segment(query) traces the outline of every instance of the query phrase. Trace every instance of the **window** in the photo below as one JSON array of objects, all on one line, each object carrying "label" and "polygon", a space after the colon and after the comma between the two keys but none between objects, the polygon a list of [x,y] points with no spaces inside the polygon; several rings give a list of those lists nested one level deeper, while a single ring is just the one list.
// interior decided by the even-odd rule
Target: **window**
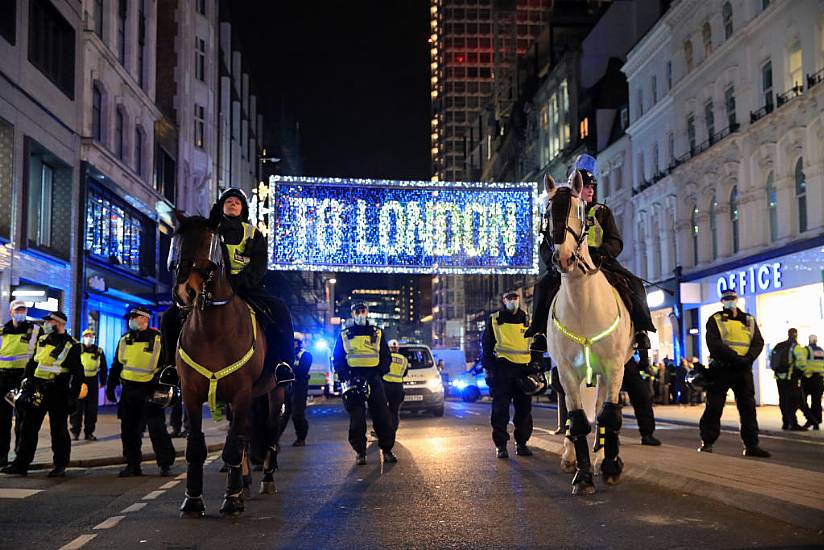
[{"label": "window", "polygon": [[92,187],[89,192],[86,211],[86,224],[85,249],[92,255],[104,261],[143,275],[155,275],[152,237],[154,229],[146,218],[116,197]]},{"label": "window", "polygon": [[16,0],[7,0],[3,1],[0,1],[0,37],[4,38],[9,44],[15,45],[16,41]]},{"label": "window", "polygon": [[804,233],[807,229],[806,187],[806,179],[803,170],[803,158],[799,158],[795,167],[795,188],[798,211],[798,229],[799,233]]},{"label": "window", "polygon": [[796,40],[789,49],[789,57],[788,61],[789,73],[789,88],[800,86],[803,81],[802,70],[802,54],[800,41]]},{"label": "window", "polygon": [[660,173],[659,162],[659,148],[658,143],[653,144],[652,161],[652,166],[653,178]]},{"label": "window", "polygon": [[737,186],[733,186],[730,196],[730,218],[732,233],[732,251],[734,254],[738,252],[740,244],[739,239],[739,219],[740,215],[738,205],[738,195]]},{"label": "window", "polygon": [[642,116],[644,111],[643,100],[643,90],[639,87],[637,91],[637,104],[638,114],[635,120],[638,120]]},{"label": "window", "polygon": [[103,25],[104,21],[104,0],[95,0],[94,5],[94,23],[95,33],[102,41],[103,37],[103,33],[104,29]]},{"label": "window", "polygon": [[691,227],[692,250],[693,254],[693,265],[697,265],[699,262],[699,232],[698,217],[699,211],[697,205],[694,205],[691,211],[690,221]]},{"label": "window", "polygon": [[769,232],[770,242],[775,242],[778,238],[777,200],[777,192],[774,183],[773,173],[771,171],[767,178],[766,188],[769,226]]},{"label": "window", "polygon": [[731,86],[725,90],[725,104],[728,126],[728,127],[732,132],[736,127],[736,107],[734,86]]},{"label": "window", "polygon": [[712,38],[711,27],[709,22],[705,22],[702,27],[702,36],[704,51],[704,56],[705,58],[710,56],[712,52]]},{"label": "window", "polygon": [[644,157],[643,152],[639,152],[638,155],[638,161],[637,159],[638,164],[637,168],[638,174],[638,184],[639,190],[643,184],[646,180],[645,173],[645,161]]},{"label": "window", "polygon": [[162,147],[158,146],[155,150],[155,163],[154,188],[172,203],[175,204],[176,184],[176,163],[174,158]]},{"label": "window", "polygon": [[693,47],[691,41],[687,40],[684,44],[684,49],[686,66],[688,72],[692,70],[694,65],[693,54]]},{"label": "window", "polygon": [[722,8],[722,15],[725,37],[725,39],[729,39],[733,33],[733,15],[732,8],[730,2],[725,2]]},{"label": "window", "polygon": [[622,131],[626,129],[629,125],[629,113],[628,109],[626,105],[625,105],[620,108],[620,126]]},{"label": "window", "polygon": [[125,134],[124,136],[125,116],[122,107],[118,107],[115,116],[115,148],[114,152],[119,159],[124,160],[125,156]]},{"label": "window", "polygon": [[205,144],[205,120],[204,107],[198,104],[195,104],[194,113],[194,142],[196,147],[200,148],[204,148]]},{"label": "window", "polygon": [[668,156],[668,160],[669,166],[673,166],[675,158],[674,134],[671,132],[669,132],[667,138],[668,151],[667,149]]},{"label": "window", "polygon": [[26,205],[24,211],[26,215],[25,228],[25,242],[28,246],[44,250],[57,257],[67,260],[70,256],[70,243],[72,231],[71,209],[64,206],[71,203],[72,189],[72,170],[52,153],[32,140],[27,140],[27,148],[29,152],[26,189],[25,194]]},{"label": "window", "polygon": [[12,202],[12,191],[13,187],[12,182],[12,171],[14,155],[14,127],[0,119],[0,235],[6,238],[10,237]]},{"label": "window", "polygon": [[102,95],[101,89],[98,84],[93,84],[92,97],[92,136],[95,141],[99,142],[103,142]]},{"label": "window", "polygon": [[666,73],[667,87],[667,91],[669,91],[672,87],[672,62],[668,60],[666,63]]},{"label": "window", "polygon": [[696,146],[695,119],[694,114],[689,114],[687,118],[687,133],[689,149],[690,154],[694,154]]},{"label": "window", "polygon": [[579,125],[579,135],[581,139],[587,138],[589,134],[588,123],[588,117],[584,117],[581,121]]},{"label": "window", "polygon": [[772,107],[773,103],[773,82],[771,61],[767,61],[762,67],[761,71],[762,81],[763,105],[765,106]]},{"label": "window", "polygon": [[146,28],[145,5],[146,0],[138,0],[138,36],[137,59],[138,83],[141,88],[143,88],[145,83],[145,54]]},{"label": "window", "polygon": [[135,165],[136,173],[140,176],[144,176],[144,133],[141,127],[137,126],[135,129]]},{"label": "window", "polygon": [[712,260],[717,259],[718,255],[717,225],[717,217],[716,215],[718,206],[716,198],[713,194],[710,205],[709,220],[711,243],[711,255]]},{"label": "window", "polygon": [[705,104],[704,112],[705,110],[705,118],[707,130],[708,139],[712,141],[715,134],[715,130],[714,115],[712,101],[710,101]]},{"label": "window", "polygon": [[41,163],[39,173],[32,175],[30,210],[32,209],[39,215],[33,216],[30,225],[30,238],[36,245],[48,247],[51,243],[51,217],[50,213],[52,200],[53,182],[54,169],[46,163]]},{"label": "window", "polygon": [[36,67],[70,99],[74,99],[75,45],[75,31],[54,6],[47,0],[30,0],[28,60]]},{"label": "window", "polygon": [[770,4],[770,0],[762,0],[761,4],[762,10],[766,10],[769,6]]},{"label": "window", "polygon": [[202,15],[206,15],[206,0],[197,0],[196,2],[196,6],[197,12],[201,14]]},{"label": "window", "polygon": [[652,105],[653,104],[654,106],[657,102],[657,79],[656,75],[652,75],[651,80]]},{"label": "window", "polygon": [[205,81],[206,41],[198,37],[196,41],[195,75],[198,80]]},{"label": "window", "polygon": [[126,30],[128,10],[128,0],[118,0],[117,27],[117,53],[119,62],[125,67],[126,65]]}]

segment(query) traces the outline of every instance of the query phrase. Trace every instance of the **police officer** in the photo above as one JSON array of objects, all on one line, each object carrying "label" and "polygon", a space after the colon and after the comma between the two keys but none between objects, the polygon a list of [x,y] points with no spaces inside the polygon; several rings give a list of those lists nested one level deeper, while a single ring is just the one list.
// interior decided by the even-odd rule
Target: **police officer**
[{"label": "police officer", "polygon": [[408,359],[399,351],[400,345],[398,341],[394,339],[388,342],[391,355],[391,362],[389,368],[389,372],[383,376],[383,383],[388,402],[388,405],[391,417],[392,429],[397,432],[399,421],[399,411],[404,399],[404,391],[403,380],[407,373],[409,366]]},{"label": "police officer", "polygon": [[[352,325],[342,330],[336,342],[333,354],[333,365],[342,382],[346,382],[355,377],[360,377],[367,381],[370,391],[367,403],[385,463],[394,463],[398,461],[392,450],[395,440],[387,399],[381,377],[389,371],[391,360],[391,355],[381,330],[368,322],[368,306],[362,302],[356,302],[350,307],[353,318]],[[356,464],[361,465],[366,464],[366,406],[361,403],[349,407],[350,421],[348,440],[356,454]]]},{"label": "police officer", "polygon": [[763,349],[764,342],[754,317],[737,308],[738,293],[731,289],[723,291],[721,298],[723,310],[712,315],[706,325],[706,342],[712,359],[708,372],[708,378],[711,382],[707,395],[705,410],[699,424],[702,444],[698,452],[712,452],[712,446],[720,434],[720,422],[728,391],[732,388],[740,416],[740,434],[745,446],[744,456],[768,458],[771,454],[759,446],[752,364]]},{"label": "police officer", "polygon": [[525,312],[520,309],[520,297],[516,290],[506,290],[502,296],[503,307],[488,317],[482,339],[482,360],[492,398],[491,420],[493,441],[495,445],[497,457],[503,459],[508,458],[507,443],[509,439],[507,428],[510,418],[510,402],[514,405],[514,436],[516,443],[516,454],[520,456],[532,456],[532,452],[527,446],[527,442],[531,436],[533,428],[533,422],[531,410],[532,398],[521,390],[516,382],[517,379],[530,373],[532,368],[530,364],[531,356],[528,341],[525,336],[528,320]]},{"label": "police officer", "polygon": [[[802,393],[799,373],[801,369],[799,362],[803,362],[806,357],[806,350],[798,344],[798,336],[797,329],[789,328],[787,340],[778,343],[773,350],[771,358],[781,359],[777,364],[771,364],[779,396],[779,406],[782,417],[782,430],[803,431],[807,428],[798,423],[796,414],[799,409],[804,410],[802,403]],[[807,413],[808,423],[811,416]]]},{"label": "police officer", "polygon": [[817,345],[817,335],[810,335],[808,339],[809,344],[806,349],[806,358],[801,381],[801,385],[803,392],[803,401],[806,406],[808,398],[811,401],[808,407],[810,414],[810,418],[804,428],[811,427],[817,431],[822,421],[822,396],[824,393],[824,350]]},{"label": "police officer", "polygon": [[[641,437],[641,445],[658,446],[662,444],[653,434],[655,427],[655,419],[652,404],[652,395],[647,381],[651,376],[647,369],[649,365],[648,360],[646,364],[641,358],[637,360],[633,357],[626,364],[622,386],[627,393],[635,415]],[[646,349],[641,350],[646,353]]]},{"label": "police officer", "polygon": [[[33,354],[35,346],[40,335],[40,327],[36,324],[26,320],[28,311],[25,302],[19,300],[15,300],[10,303],[9,309],[12,319],[4,325],[0,336],[0,467],[6,466],[8,462],[8,453],[10,449],[12,422],[14,408],[2,398],[10,391],[19,387],[27,364]],[[17,411],[17,422],[15,422],[15,453],[19,444],[22,412]]]},{"label": "police officer", "polygon": [[42,402],[28,409],[23,417],[19,450],[14,461],[3,468],[0,472],[25,476],[34,457],[37,446],[38,434],[45,416],[48,412],[54,468],[49,472],[48,477],[65,477],[65,470],[70,460],[71,442],[68,429],[68,416],[80,392],[84,377],[83,367],[80,357],[80,346],[66,331],[67,316],[62,312],[56,311],[44,316],[43,335],[39,337],[32,357],[27,363],[24,376],[28,387],[24,391],[38,392],[42,397]]},{"label": "police officer", "polygon": [[154,387],[162,348],[159,330],[149,327],[151,312],[142,306],[135,306],[128,314],[128,332],[122,336],[118,344],[116,355],[112,362],[107,383],[107,398],[113,402],[117,402],[115,391],[118,385],[122,386],[117,415],[121,421],[121,438],[124,457],[128,466],[119,472],[119,477],[142,476],[141,464],[142,458],[141,450],[143,425],[147,426],[161,476],[168,476],[175,459],[175,451],[166,427],[164,410],[157,405],[146,402]]},{"label": "police officer", "polygon": [[309,372],[313,361],[311,353],[303,349],[303,335],[296,332],[294,336],[294,346],[295,356],[294,369],[295,381],[291,384],[290,393],[287,399],[286,415],[284,420],[284,424],[288,423],[289,416],[291,416],[295,430],[296,438],[292,445],[296,447],[305,446],[305,442],[308,432],[309,425],[306,416],[306,406],[308,395],[308,384],[310,376]]},{"label": "police officer", "polygon": [[105,386],[108,368],[104,351],[99,346],[95,345],[95,332],[89,328],[82,333],[81,360],[84,368],[85,382],[87,389],[87,396],[78,400],[76,409],[70,418],[72,435],[74,440],[78,440],[81,429],[84,426],[84,439],[93,441],[97,439],[94,435],[98,413],[99,390],[98,379],[100,385]]}]

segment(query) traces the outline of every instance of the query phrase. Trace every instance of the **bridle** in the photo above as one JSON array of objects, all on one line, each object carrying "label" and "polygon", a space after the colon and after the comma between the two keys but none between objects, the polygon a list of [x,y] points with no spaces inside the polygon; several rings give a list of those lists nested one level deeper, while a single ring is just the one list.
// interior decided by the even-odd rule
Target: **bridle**
[{"label": "bridle", "polygon": [[[562,244],[564,236],[568,233],[572,236],[575,241],[575,247],[573,253],[575,265],[584,275],[591,275],[600,270],[600,266],[593,266],[583,257],[582,250],[586,244],[588,228],[592,225],[585,213],[583,202],[579,199],[579,205],[576,215],[581,223],[582,227],[580,234],[569,225],[569,217],[572,206],[572,195],[570,191],[569,196],[569,204],[564,219],[564,224],[562,228],[559,223],[555,228],[548,227],[551,245]],[[553,266],[557,271],[561,272],[557,249],[553,254],[552,259]],[[562,229],[561,235],[556,236],[554,229]],[[550,213],[551,211],[551,204],[552,200],[550,200]]]},{"label": "bridle", "polygon": [[[187,275],[192,272],[198,273],[204,280],[196,302],[186,305],[182,304],[177,294],[177,283],[172,291],[173,299],[181,309],[190,310],[197,305],[202,312],[208,307],[218,307],[227,305],[235,298],[235,292],[233,288],[229,297],[224,299],[215,299],[213,285],[217,273],[221,269],[225,271],[225,246],[219,234],[209,230],[211,237],[208,256],[196,256],[178,261],[182,248],[182,237],[178,236],[174,237],[169,256],[169,268],[174,274],[176,283],[178,281],[181,273]],[[206,269],[197,264],[206,263],[210,268]]]}]

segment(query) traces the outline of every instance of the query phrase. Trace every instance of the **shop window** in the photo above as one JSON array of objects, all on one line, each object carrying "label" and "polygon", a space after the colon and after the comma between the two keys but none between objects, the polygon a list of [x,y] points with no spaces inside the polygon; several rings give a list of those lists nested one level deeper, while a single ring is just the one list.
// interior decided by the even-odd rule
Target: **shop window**
[{"label": "shop window", "polygon": [[711,28],[709,22],[705,22],[702,27],[702,36],[704,51],[704,56],[705,58],[710,56],[712,52],[712,37]]},{"label": "shop window", "polygon": [[93,187],[89,192],[86,211],[86,224],[85,247],[89,254],[101,260],[143,275],[153,276],[155,272],[154,263],[154,228],[149,220],[119,199],[103,191]]},{"label": "shop window", "polygon": [[732,250],[734,254],[738,252],[740,247],[739,236],[739,221],[740,215],[738,205],[738,195],[737,186],[733,186],[730,196],[730,220],[732,232]]},{"label": "shop window", "polygon": [[699,211],[697,205],[693,205],[690,218],[693,261],[693,266],[698,265],[699,261],[699,232],[698,217]]},{"label": "shop window", "polygon": [[807,230],[807,212],[806,189],[806,179],[803,170],[803,158],[799,158],[795,166],[795,172],[794,176],[798,213],[798,230],[800,234]]},{"label": "shop window", "polygon": [[714,260],[718,258],[717,220],[717,214],[718,202],[714,194],[710,202],[709,219],[711,246],[711,259]]},{"label": "shop window", "polygon": [[10,236],[10,231],[12,204],[12,172],[14,144],[14,127],[0,119],[0,237],[8,239]]},{"label": "shop window", "polygon": [[775,187],[773,174],[771,171],[767,178],[766,188],[769,225],[769,234],[770,242],[775,242],[778,238],[777,198],[777,192]]},{"label": "shop window", "polygon": [[725,35],[725,39],[729,39],[733,33],[733,14],[732,7],[730,2],[725,2],[722,8],[722,13],[723,23]]},{"label": "shop window", "polygon": [[53,5],[47,0],[30,0],[28,60],[37,68],[69,98],[74,100],[75,44],[75,30]]},{"label": "shop window", "polygon": [[71,215],[72,209],[65,206],[72,204],[72,171],[70,167],[36,142],[30,139],[27,143],[29,154],[25,199],[26,203],[26,242],[29,247],[39,249],[57,257],[68,260],[70,253],[70,240],[72,232]]},{"label": "shop window", "polygon": [[0,37],[4,38],[9,44],[15,45],[16,41],[16,0],[8,0],[0,2]]}]

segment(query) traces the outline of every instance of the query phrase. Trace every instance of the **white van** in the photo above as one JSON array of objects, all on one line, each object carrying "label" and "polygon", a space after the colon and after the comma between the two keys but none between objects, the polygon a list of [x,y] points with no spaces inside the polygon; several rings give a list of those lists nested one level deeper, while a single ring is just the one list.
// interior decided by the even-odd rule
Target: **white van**
[{"label": "white van", "polygon": [[404,379],[404,389],[405,395],[402,410],[426,410],[433,413],[437,418],[444,415],[444,388],[440,374],[437,368],[431,351],[426,345],[418,344],[400,344],[398,352],[405,356],[409,363],[409,368]]}]

